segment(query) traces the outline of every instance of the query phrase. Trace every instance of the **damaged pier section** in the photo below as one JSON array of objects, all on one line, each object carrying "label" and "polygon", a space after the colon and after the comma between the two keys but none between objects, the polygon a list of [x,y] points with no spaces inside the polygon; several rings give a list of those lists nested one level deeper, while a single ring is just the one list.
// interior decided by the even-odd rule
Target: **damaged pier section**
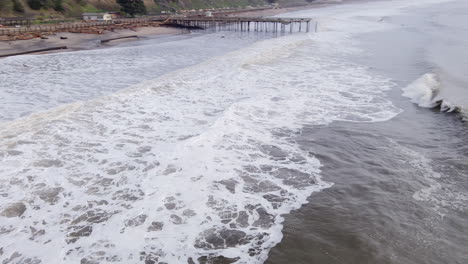
[{"label": "damaged pier section", "polygon": [[282,33],[291,32],[289,33],[298,32],[310,32],[311,28],[311,24],[314,24],[314,30],[315,32],[317,23],[308,18],[276,18],[274,17],[268,18],[231,17],[178,17],[176,18],[169,18],[163,21],[161,25],[186,28],[191,29],[198,29],[202,30],[213,29],[217,31],[246,31]]}]

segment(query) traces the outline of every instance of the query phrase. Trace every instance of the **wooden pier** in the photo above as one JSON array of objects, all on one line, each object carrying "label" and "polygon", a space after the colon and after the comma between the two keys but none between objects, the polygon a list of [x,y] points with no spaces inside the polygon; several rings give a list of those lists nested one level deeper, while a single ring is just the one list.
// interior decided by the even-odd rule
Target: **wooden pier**
[{"label": "wooden pier", "polygon": [[183,27],[191,29],[202,29],[204,30],[209,29],[231,31],[248,31],[282,33],[291,32],[310,32],[310,30],[312,19],[308,18],[265,18],[233,17],[177,17],[173,18],[169,18],[163,21],[161,25],[179,27]]}]

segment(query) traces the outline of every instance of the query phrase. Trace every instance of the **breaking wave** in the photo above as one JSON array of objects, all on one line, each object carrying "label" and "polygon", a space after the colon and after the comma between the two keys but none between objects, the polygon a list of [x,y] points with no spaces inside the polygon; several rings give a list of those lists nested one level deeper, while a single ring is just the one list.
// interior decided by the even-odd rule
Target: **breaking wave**
[{"label": "breaking wave", "polygon": [[411,99],[411,101],[421,107],[430,108],[440,108],[440,111],[445,112],[461,112],[461,107],[455,105],[440,96],[440,91],[442,87],[442,84],[438,75],[434,73],[426,73],[418,79],[403,89],[403,96]]}]

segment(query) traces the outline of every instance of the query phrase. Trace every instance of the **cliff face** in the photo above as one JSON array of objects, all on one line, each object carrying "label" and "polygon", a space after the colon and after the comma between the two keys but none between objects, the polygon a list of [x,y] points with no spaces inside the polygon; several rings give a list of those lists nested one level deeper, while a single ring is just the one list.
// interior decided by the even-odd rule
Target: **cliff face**
[{"label": "cliff face", "polygon": [[[84,12],[119,11],[120,7],[115,0],[0,0],[0,17],[22,16],[66,17],[75,16],[79,16]],[[148,11],[150,12],[179,10],[184,9],[201,9],[210,8],[237,7],[254,6],[268,4],[269,2],[290,3],[303,3],[307,0],[143,0]]]}]

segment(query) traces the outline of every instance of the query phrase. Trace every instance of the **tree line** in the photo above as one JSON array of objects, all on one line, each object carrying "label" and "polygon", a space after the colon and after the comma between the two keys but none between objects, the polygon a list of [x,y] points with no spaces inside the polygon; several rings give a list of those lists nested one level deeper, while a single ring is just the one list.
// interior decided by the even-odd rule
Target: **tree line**
[{"label": "tree line", "polygon": [[[64,6],[63,5],[63,0],[27,0],[26,3],[30,9],[34,10],[47,9],[52,9],[59,12],[64,12],[65,10]],[[5,1],[0,1],[0,3],[3,2],[8,5],[8,1],[11,1],[13,11],[19,13],[23,13],[25,12],[25,8],[22,2],[18,0],[9,0]]]},{"label": "tree line", "polygon": [[[64,0],[26,0],[26,3],[29,8],[33,10],[50,9],[57,11],[62,13],[66,11],[64,5]],[[144,4],[143,0],[116,0],[117,4],[119,4],[122,12],[129,15],[133,17],[140,14],[146,14],[146,8]],[[25,8],[20,0],[0,0],[0,7],[2,2],[7,3],[11,1],[13,11],[20,13],[25,13]],[[76,3],[82,5],[86,4],[86,1],[82,0],[75,0]]]},{"label": "tree line", "polygon": [[[141,15],[146,14],[147,10],[143,0],[115,0],[120,7],[120,11],[132,17],[136,15]],[[63,2],[65,0],[25,0],[30,9],[35,10],[48,9],[52,9],[58,12],[65,13],[65,8]],[[6,3],[7,1],[11,1],[13,10],[18,13],[25,13],[25,8],[20,0],[0,0],[0,10],[1,8],[1,2]],[[83,6],[86,4],[86,0],[73,0],[78,4]],[[153,0],[157,4],[162,4],[166,0]],[[272,3],[276,3],[278,0],[265,0],[265,2]],[[303,0],[310,3],[316,0]]]}]

